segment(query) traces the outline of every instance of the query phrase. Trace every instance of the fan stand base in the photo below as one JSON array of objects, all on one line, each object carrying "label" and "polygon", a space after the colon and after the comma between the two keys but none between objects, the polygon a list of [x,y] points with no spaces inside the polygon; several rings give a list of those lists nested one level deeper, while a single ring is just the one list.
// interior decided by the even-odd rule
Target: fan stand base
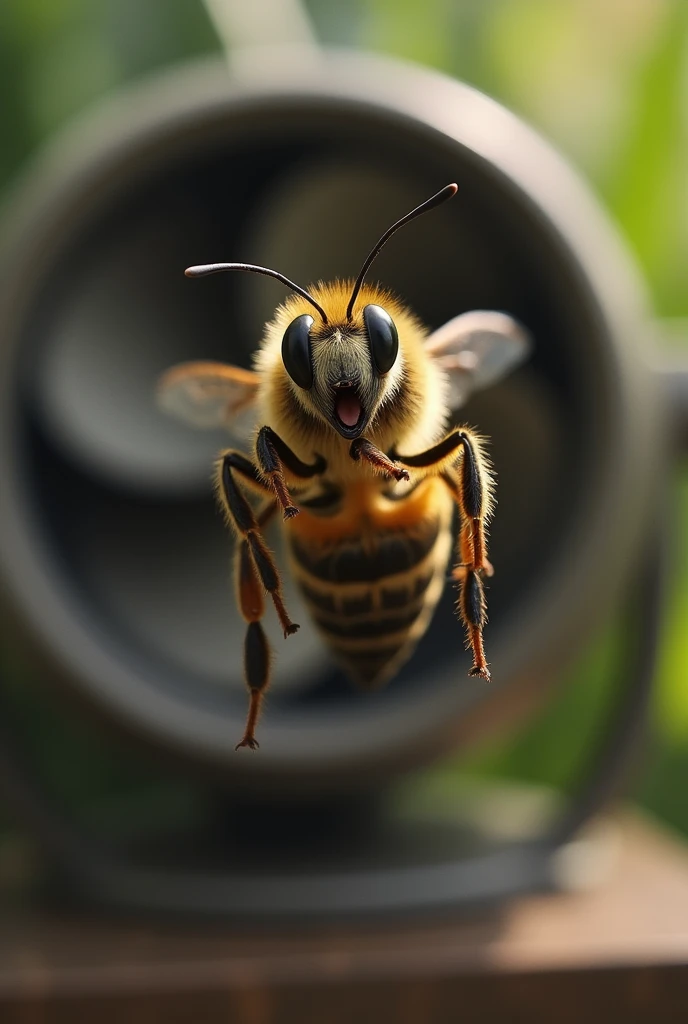
[{"label": "fan stand base", "polygon": [[193,848],[185,848],[183,838],[170,837],[144,849],[130,850],[125,858],[92,847],[76,860],[70,859],[71,870],[52,879],[48,890],[57,896],[112,909],[157,914],[200,915],[244,922],[330,920],[340,917],[428,914],[493,903],[518,894],[591,883],[599,878],[610,861],[613,834],[601,825],[584,837],[557,845],[548,836],[556,800],[550,793],[524,787],[480,784],[462,787],[430,810],[393,805],[384,812],[344,818],[343,823],[311,810],[308,830],[282,808],[277,816],[267,816],[272,823],[271,836],[263,834],[248,842],[232,838],[233,820],[254,836],[245,812],[224,808],[223,832],[194,833]]}]

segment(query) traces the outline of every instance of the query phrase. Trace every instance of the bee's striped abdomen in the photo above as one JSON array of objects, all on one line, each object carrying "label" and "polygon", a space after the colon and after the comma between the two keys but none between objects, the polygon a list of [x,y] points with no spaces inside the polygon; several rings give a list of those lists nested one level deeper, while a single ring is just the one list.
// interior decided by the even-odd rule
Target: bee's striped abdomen
[{"label": "bee's striped abdomen", "polygon": [[302,534],[290,537],[292,569],[314,621],[333,652],[357,681],[368,686],[381,683],[407,659],[425,630],[443,588],[451,542],[449,523],[443,505],[436,513],[412,524],[389,528],[369,524],[356,535],[347,534],[340,539],[323,541]]},{"label": "bee's striped abdomen", "polygon": [[329,549],[307,544],[300,540],[292,541],[292,551],[299,565],[311,576],[322,582],[335,584],[354,583],[377,583],[385,577],[412,570],[427,557],[436,543],[439,531],[439,523],[432,521],[421,534],[413,535],[399,532],[370,535],[359,538],[348,538],[337,543]]}]

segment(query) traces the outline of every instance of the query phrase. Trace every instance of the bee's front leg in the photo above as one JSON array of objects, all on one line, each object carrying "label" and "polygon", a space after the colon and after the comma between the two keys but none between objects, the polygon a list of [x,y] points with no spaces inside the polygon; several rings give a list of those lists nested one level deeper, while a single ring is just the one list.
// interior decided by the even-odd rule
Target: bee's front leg
[{"label": "bee's front leg", "polygon": [[360,437],[352,442],[349,451],[350,457],[355,461],[365,460],[380,474],[397,481],[409,481],[409,475],[407,470],[397,464],[365,437]]},{"label": "bee's front leg", "polygon": [[325,472],[328,463],[319,455],[313,464],[303,463],[273,429],[264,425],[259,431],[256,441],[256,455],[261,471],[271,483],[283,512],[283,516],[286,520],[298,514],[299,510],[292,502],[283,472],[283,464],[291,474],[301,479],[308,479]]}]

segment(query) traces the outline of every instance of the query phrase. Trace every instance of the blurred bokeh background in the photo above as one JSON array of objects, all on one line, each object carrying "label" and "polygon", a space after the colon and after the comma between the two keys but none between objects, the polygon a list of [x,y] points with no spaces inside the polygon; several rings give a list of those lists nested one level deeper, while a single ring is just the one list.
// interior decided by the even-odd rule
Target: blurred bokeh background
[{"label": "blurred bokeh background", "polygon": [[[657,318],[688,318],[688,4],[683,0],[356,0],[308,0],[306,6],[323,43],[363,48],[427,64],[462,79],[500,100],[549,138],[586,175],[622,231],[648,281]],[[118,86],[172,63],[219,51],[220,46],[201,2],[188,0],[4,0],[0,6],[0,92],[1,100],[0,191],[5,189],[46,138],[69,119]],[[688,802],[684,783],[688,775],[688,471],[677,471],[669,519],[673,525],[670,594],[652,711],[652,730],[633,789],[633,800],[688,835]],[[595,733],[612,678],[608,669],[625,637],[612,623],[583,655],[556,698],[516,737],[456,766],[450,763],[433,772],[433,785],[455,787],[458,773],[520,780],[566,788],[575,777],[584,740]],[[102,794],[122,795],[135,788],[144,820],[154,805],[157,815],[176,814],[191,791],[154,780],[142,789],[137,766],[103,758],[97,739],[66,718],[57,729],[58,705],[31,710],[35,748],[71,753],[54,757],[54,783],[98,815]],[[19,678],[23,669],[12,664],[12,651],[5,649],[2,666],[11,678]],[[681,346],[688,334],[679,327],[666,332],[666,344]]]}]

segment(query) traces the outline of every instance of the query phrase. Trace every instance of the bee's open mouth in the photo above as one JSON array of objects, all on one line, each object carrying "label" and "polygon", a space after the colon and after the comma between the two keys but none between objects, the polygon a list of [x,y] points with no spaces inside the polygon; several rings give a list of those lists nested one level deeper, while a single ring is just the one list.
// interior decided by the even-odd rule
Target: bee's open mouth
[{"label": "bee's open mouth", "polygon": [[334,414],[335,424],[339,432],[346,438],[356,437],[364,421],[364,410],[354,386],[346,381],[335,386]]}]

